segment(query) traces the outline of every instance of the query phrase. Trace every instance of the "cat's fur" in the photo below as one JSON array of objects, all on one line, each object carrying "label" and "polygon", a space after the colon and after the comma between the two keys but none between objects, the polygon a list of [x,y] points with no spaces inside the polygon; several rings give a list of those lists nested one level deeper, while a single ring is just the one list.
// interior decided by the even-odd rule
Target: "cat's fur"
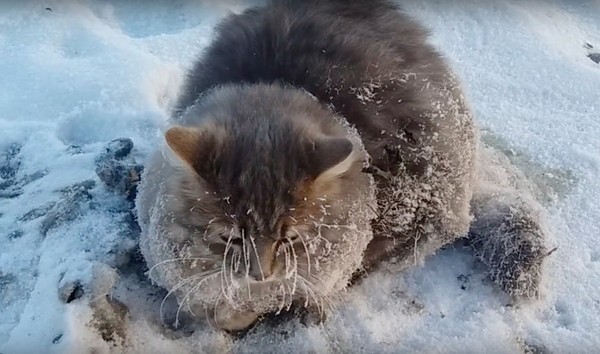
[{"label": "cat's fur", "polygon": [[321,307],[344,288],[358,268],[369,269],[391,255],[410,265],[469,232],[470,209],[475,177],[476,129],[458,82],[437,51],[426,43],[427,32],[387,1],[281,0],[228,17],[218,28],[215,38],[191,71],[174,113],[174,126],[166,133],[167,151],[155,154],[146,168],[137,205],[142,232],[141,246],[153,279],[176,294],[182,306],[204,311],[217,326],[227,329],[243,329],[261,315],[300,300]]}]

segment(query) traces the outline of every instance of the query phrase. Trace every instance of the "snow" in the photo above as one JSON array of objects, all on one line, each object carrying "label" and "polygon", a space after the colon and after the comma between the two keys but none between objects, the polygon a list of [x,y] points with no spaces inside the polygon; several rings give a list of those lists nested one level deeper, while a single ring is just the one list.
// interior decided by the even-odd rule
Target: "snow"
[{"label": "snow", "polygon": [[[0,2],[0,167],[0,185],[12,180],[10,189],[0,190],[0,353],[124,351],[118,344],[104,342],[93,324],[95,307],[112,306],[105,295],[109,293],[129,307],[129,315],[121,321],[126,328],[125,348],[130,352],[360,352],[592,352],[600,347],[600,177],[600,66],[586,55],[600,51],[600,1],[571,2],[566,0],[485,2],[472,0],[407,2],[406,9],[432,29],[432,42],[444,52],[463,81],[486,140],[503,151],[540,187],[552,244],[559,248],[547,262],[543,300],[515,303],[484,278],[485,271],[459,243],[429,258],[425,265],[399,274],[392,263],[337,298],[337,310],[321,325],[302,326],[295,320],[259,326],[240,340],[205,327],[177,330],[161,327],[157,309],[164,295],[126,267],[127,257],[124,252],[132,247],[124,201],[104,188],[95,176],[95,160],[110,139],[130,137],[136,145],[132,156],[141,163],[160,142],[159,130],[166,125],[168,109],[192,60],[210,40],[213,27],[227,10],[240,11],[248,2],[152,1],[57,0],[41,2]],[[71,196],[68,213],[43,235],[39,229],[55,203],[67,200]],[[106,279],[96,288],[84,287],[85,295],[66,304],[59,299],[59,289],[72,289],[77,281],[88,285],[91,279]],[[75,196],[60,190],[86,180],[96,180],[96,186]],[[104,264],[119,268],[120,282],[115,272]],[[38,207],[39,215],[23,216]]]}]

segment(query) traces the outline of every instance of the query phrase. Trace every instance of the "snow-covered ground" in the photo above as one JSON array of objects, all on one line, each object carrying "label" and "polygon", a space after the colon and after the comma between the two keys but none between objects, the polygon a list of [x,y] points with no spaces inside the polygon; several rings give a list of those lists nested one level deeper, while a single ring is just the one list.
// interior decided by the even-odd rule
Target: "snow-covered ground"
[{"label": "snow-covered ground", "polygon": [[[261,325],[239,340],[208,328],[188,326],[174,331],[161,325],[156,311],[164,294],[150,285],[131,265],[128,253],[135,245],[127,202],[102,186],[95,173],[95,161],[110,140],[121,137],[131,138],[135,145],[132,157],[142,164],[150,150],[160,143],[160,129],[166,124],[168,108],[191,61],[210,40],[212,27],[228,9],[242,10],[246,2],[57,0],[53,1],[1,1],[0,10],[0,354],[130,351],[143,353],[226,352],[384,352],[591,353],[600,351],[600,65],[587,56],[600,50],[600,4],[599,0],[513,1],[407,1],[405,8],[433,30],[432,42],[443,50],[464,82],[486,140],[504,151],[542,189],[552,246],[559,247],[547,264],[543,300],[514,303],[485,278],[483,269],[460,244],[442,251],[428,260],[424,266],[398,274],[391,264],[339,298],[336,311],[321,325],[303,326],[295,319]],[[113,315],[124,327],[123,333],[98,329],[98,322]],[[116,303],[107,301],[107,292],[130,308],[126,315]],[[106,279],[93,289],[87,285],[92,276]],[[112,268],[117,268],[122,280],[117,280]]]}]

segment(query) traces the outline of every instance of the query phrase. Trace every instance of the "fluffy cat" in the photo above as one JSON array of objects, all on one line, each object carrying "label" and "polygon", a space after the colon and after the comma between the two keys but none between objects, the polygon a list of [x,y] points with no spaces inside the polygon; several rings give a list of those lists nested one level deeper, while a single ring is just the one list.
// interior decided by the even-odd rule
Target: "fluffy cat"
[{"label": "fluffy cat", "polygon": [[226,18],[217,28],[215,38],[192,69],[173,113],[173,126],[165,133],[166,149],[156,152],[146,166],[137,201],[138,218],[142,229],[141,248],[150,269],[149,276],[176,296],[181,305],[195,314],[204,314],[216,326],[230,331],[247,328],[261,315],[300,302],[305,305],[323,307],[361,270],[368,270],[393,255],[407,265],[418,262],[445,245],[468,234],[472,219],[470,206],[475,188],[477,132],[459,83],[438,52],[426,42],[428,32],[387,1],[281,0]]}]

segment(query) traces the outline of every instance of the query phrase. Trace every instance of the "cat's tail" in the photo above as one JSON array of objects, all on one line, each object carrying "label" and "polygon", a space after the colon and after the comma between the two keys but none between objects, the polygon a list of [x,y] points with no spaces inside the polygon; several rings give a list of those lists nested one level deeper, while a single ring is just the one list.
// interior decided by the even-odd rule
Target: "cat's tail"
[{"label": "cat's tail", "polygon": [[535,199],[525,177],[501,153],[483,145],[480,150],[477,186],[472,199],[472,210],[474,219],[469,232],[469,243],[473,250],[475,258],[487,266],[489,276],[502,290],[514,297],[536,298],[540,297],[540,284],[542,280],[544,260],[554,251],[547,247],[547,231],[544,226],[542,209]]}]

